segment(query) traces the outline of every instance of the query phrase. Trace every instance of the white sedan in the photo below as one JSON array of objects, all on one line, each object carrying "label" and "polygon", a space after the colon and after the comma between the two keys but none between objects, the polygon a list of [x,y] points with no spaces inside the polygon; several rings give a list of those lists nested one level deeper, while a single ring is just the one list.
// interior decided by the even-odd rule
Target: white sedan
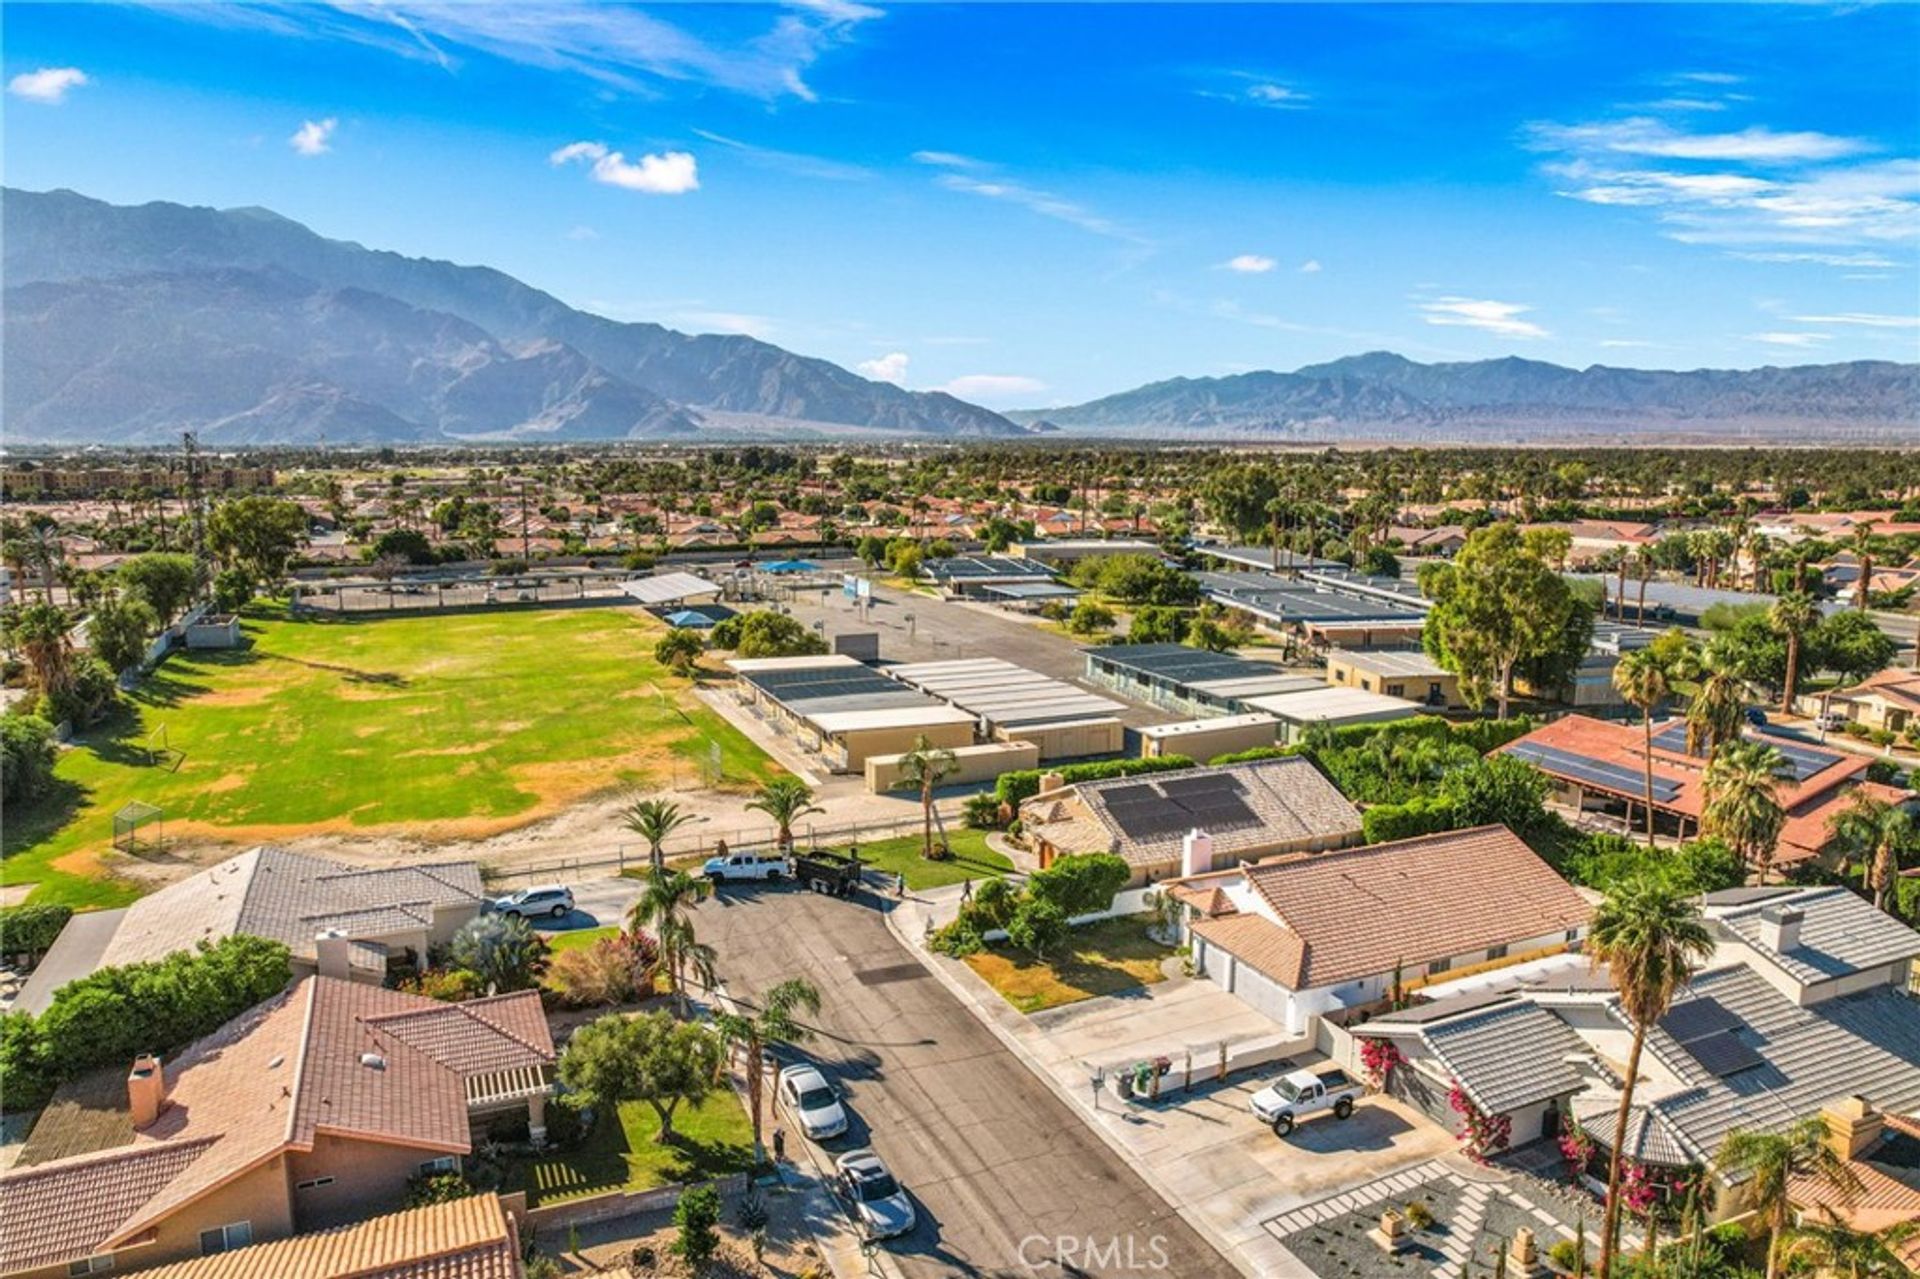
[{"label": "white sedan", "polygon": [[849,1127],[848,1117],[835,1089],[815,1066],[803,1063],[786,1067],[778,1074],[777,1091],[781,1100],[794,1115],[805,1135],[811,1140],[822,1141],[845,1134]]}]

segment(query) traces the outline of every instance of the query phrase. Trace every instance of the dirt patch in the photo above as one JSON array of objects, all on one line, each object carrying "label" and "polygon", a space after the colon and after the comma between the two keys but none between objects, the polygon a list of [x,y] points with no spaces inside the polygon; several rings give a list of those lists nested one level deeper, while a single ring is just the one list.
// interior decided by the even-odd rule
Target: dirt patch
[{"label": "dirt patch", "polygon": [[286,687],[283,683],[272,686],[253,685],[194,694],[190,701],[197,707],[243,707],[263,704]]},{"label": "dirt patch", "polygon": [[437,748],[422,748],[400,753],[401,757],[449,757],[482,754],[501,744],[496,740]]},{"label": "dirt patch", "polygon": [[208,784],[202,788],[203,792],[213,794],[226,793],[243,788],[250,779],[250,775],[243,771],[231,772]]},{"label": "dirt patch", "polygon": [[353,730],[356,737],[365,738],[387,731],[391,726],[384,723],[361,724]]}]

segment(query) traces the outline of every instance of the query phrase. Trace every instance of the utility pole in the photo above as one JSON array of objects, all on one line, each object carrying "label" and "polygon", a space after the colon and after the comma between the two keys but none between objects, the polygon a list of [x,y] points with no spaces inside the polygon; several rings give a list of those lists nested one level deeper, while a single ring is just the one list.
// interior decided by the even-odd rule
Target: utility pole
[{"label": "utility pole", "polygon": [[526,481],[523,477],[518,483],[521,529],[523,567],[527,569],[531,567],[530,555],[529,528],[527,505]]}]

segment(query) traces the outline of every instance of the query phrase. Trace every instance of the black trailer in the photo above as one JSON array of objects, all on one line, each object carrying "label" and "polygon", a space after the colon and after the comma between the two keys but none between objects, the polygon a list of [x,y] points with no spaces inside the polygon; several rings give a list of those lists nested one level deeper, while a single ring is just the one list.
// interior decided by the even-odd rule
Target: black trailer
[{"label": "black trailer", "polygon": [[794,858],[795,876],[798,881],[813,891],[841,897],[851,897],[857,891],[861,881],[862,864],[857,854],[850,856],[823,851],[797,853]]}]

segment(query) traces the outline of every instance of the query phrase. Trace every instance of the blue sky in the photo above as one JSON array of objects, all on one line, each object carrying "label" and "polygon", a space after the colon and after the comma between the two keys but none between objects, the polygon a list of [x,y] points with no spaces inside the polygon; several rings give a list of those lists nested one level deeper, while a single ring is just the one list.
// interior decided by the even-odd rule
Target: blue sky
[{"label": "blue sky", "polygon": [[1430,361],[1516,354],[1578,366],[1736,367],[1920,354],[1920,6],[1418,6],[876,5],[830,0],[781,7],[389,2],[377,8],[315,4],[7,5],[4,180],[33,190],[62,186],[114,201],[266,206],[340,239],[500,268],[581,308],[693,330],[745,331],[916,388],[942,387],[995,408],[1075,402],[1165,377],[1285,368],[1382,347]]}]

